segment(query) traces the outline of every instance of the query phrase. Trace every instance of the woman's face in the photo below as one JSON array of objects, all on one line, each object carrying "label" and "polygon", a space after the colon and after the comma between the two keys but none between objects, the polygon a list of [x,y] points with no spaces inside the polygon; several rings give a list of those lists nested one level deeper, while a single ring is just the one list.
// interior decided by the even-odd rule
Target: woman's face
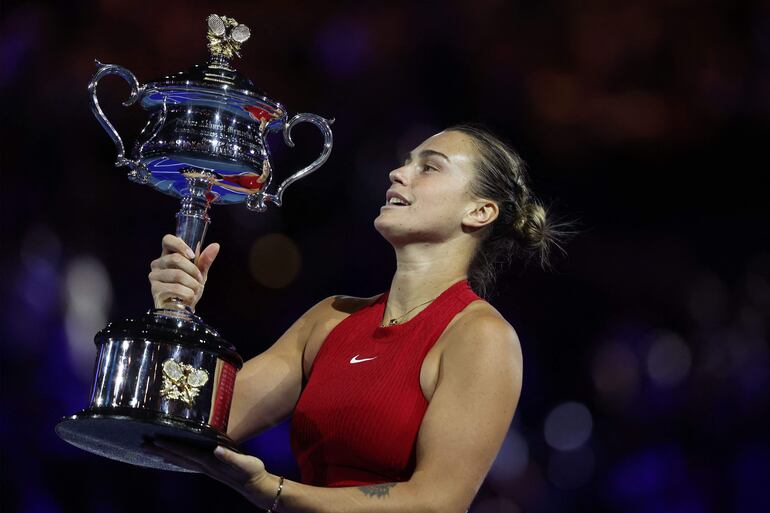
[{"label": "woman's face", "polygon": [[445,131],[428,138],[410,153],[402,166],[389,173],[391,185],[386,194],[385,202],[374,222],[375,227],[390,243],[421,242],[438,242],[461,236],[469,221],[468,216],[477,207],[479,200],[469,192],[469,182],[475,177],[474,164],[477,150],[469,137],[459,132]]}]

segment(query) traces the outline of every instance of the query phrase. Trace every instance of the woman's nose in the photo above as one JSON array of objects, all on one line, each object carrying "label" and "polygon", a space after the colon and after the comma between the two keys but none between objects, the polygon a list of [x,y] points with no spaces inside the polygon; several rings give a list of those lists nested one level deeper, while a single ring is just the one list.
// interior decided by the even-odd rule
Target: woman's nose
[{"label": "woman's nose", "polygon": [[392,183],[399,183],[406,186],[407,180],[405,170],[405,165],[400,167],[393,170],[389,173],[389,178]]}]

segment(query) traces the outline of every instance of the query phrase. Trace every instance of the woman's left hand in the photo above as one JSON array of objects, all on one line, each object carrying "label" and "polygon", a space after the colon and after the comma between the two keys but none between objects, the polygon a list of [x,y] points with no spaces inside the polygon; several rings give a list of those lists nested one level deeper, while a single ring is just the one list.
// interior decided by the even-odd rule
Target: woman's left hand
[{"label": "woman's left hand", "polygon": [[191,470],[205,474],[229,486],[243,495],[255,504],[260,505],[263,501],[261,490],[263,483],[268,477],[264,464],[260,459],[252,456],[237,453],[221,446],[212,451],[193,447],[182,443],[168,440],[156,440],[145,445],[146,449],[162,457],[170,463]]}]

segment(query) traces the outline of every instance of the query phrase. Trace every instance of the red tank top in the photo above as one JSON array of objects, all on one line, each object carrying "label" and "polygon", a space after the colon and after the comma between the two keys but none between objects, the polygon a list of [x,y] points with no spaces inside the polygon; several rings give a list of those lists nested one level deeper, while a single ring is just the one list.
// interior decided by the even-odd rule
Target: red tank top
[{"label": "red tank top", "polygon": [[420,371],[425,356],[455,315],[479,297],[469,287],[466,279],[452,285],[412,319],[402,324],[388,327],[380,327],[387,299],[388,291],[370,305],[362,308],[341,321],[329,334],[315,357],[307,383],[295,408],[291,425],[291,446],[300,467],[302,482],[309,485],[335,487],[406,481],[411,477],[415,466],[415,444],[419,428],[428,405],[420,386]]}]

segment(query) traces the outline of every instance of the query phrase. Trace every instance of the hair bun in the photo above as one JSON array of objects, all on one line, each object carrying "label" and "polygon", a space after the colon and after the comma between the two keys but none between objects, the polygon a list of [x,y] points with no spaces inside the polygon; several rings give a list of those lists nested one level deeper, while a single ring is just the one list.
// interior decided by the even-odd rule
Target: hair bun
[{"label": "hair bun", "polygon": [[529,188],[526,165],[516,151],[486,128],[475,124],[462,124],[448,128],[470,138],[477,150],[474,156],[476,173],[470,185],[470,190],[474,196],[496,202],[500,212],[489,230],[485,230],[468,269],[469,281],[475,292],[485,298],[490,291],[498,272],[509,265],[514,257],[527,263],[532,260],[537,261],[543,269],[551,266],[550,254],[554,248],[564,254],[562,245],[572,232],[570,221],[554,221],[550,209],[546,209]]},{"label": "hair bun", "polygon": [[541,246],[547,240],[548,224],[546,210],[536,199],[529,199],[521,209],[518,217],[514,222],[513,229],[522,241],[529,247],[533,249]]},{"label": "hair bun", "polygon": [[565,254],[563,245],[575,232],[571,231],[571,222],[560,222],[554,223],[544,206],[537,200],[533,198],[528,200],[520,210],[519,215],[513,224],[514,237],[523,250],[526,259],[535,257],[543,268],[549,268],[551,264],[551,252],[554,248]]}]

